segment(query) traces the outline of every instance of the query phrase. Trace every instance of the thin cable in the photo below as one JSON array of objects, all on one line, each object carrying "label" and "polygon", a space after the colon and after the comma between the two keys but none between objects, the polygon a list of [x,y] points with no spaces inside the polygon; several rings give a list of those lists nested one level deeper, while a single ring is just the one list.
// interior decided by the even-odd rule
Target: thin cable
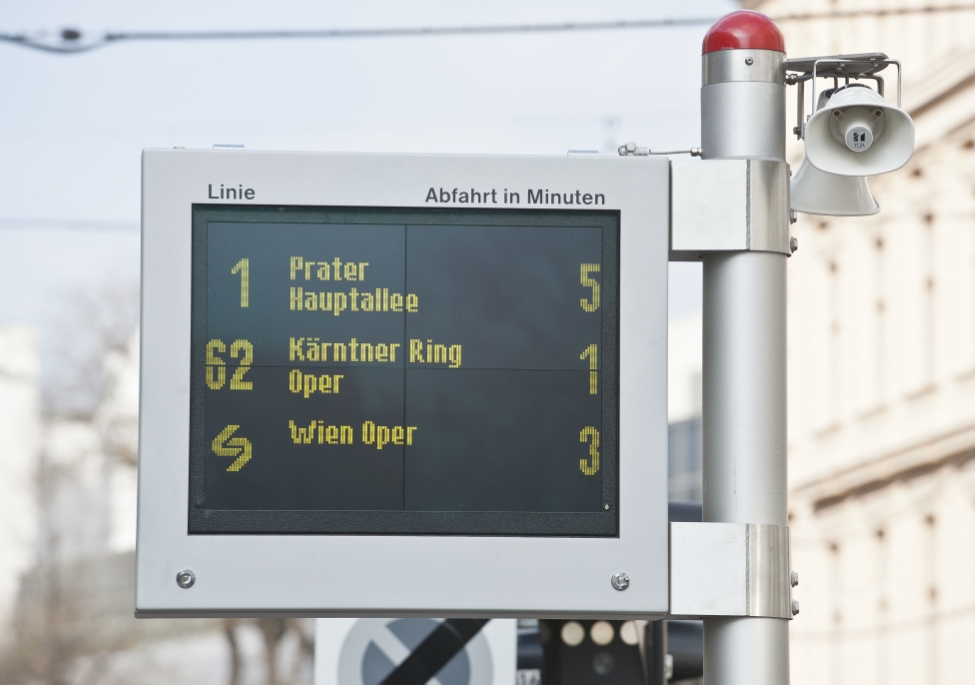
[{"label": "thin cable", "polygon": [[60,43],[41,42],[26,35],[0,34],[0,40],[53,53],[70,54],[85,52],[123,41],[206,40],[337,39],[479,35],[531,33],[555,33],[573,31],[628,29],[644,29],[709,25],[715,22],[717,17],[692,17],[686,18],[584,22],[571,22],[543,24],[383,28],[303,30],[209,31],[143,32],[121,32],[107,33],[89,42],[79,42],[84,38],[80,32],[73,30],[62,31]]},{"label": "thin cable", "polygon": [[935,5],[879,9],[847,10],[840,10],[822,13],[798,13],[771,18],[777,23],[829,19],[852,19],[866,17],[879,17],[900,16],[920,14],[930,14],[949,13],[975,10],[975,4],[969,3],[967,4]]},{"label": "thin cable", "polygon": [[[476,26],[416,27],[348,29],[294,30],[138,32],[117,32],[107,33],[85,42],[83,33],[74,29],[65,29],[58,34],[58,42],[41,40],[25,34],[0,34],[0,41],[48,52],[62,54],[74,54],[86,52],[114,43],[129,41],[208,40],[344,39],[367,38],[516,34],[629,29],[654,29],[711,25],[721,17],[686,17],[658,19],[524,24],[503,24]],[[772,17],[777,23],[784,23],[836,19],[876,18],[922,14],[950,13],[975,10],[975,3],[936,6],[932,5],[883,9],[850,10],[816,13],[798,13]]]}]

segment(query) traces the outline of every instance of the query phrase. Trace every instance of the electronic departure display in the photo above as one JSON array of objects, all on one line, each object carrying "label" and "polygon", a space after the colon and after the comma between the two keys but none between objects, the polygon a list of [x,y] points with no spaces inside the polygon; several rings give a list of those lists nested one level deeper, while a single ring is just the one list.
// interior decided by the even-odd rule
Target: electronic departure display
[{"label": "electronic departure display", "polygon": [[293,533],[617,536],[618,530],[619,213],[615,211],[403,209],[194,205],[192,244],[192,339],[189,532],[193,533]]}]

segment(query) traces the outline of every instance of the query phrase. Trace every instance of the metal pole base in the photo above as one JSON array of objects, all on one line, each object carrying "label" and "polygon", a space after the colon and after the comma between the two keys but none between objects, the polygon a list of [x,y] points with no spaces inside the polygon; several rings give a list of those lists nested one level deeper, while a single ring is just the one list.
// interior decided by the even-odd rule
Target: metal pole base
[{"label": "metal pole base", "polygon": [[704,672],[706,685],[787,685],[789,681],[789,622],[783,619],[761,618],[709,618],[704,620]]}]

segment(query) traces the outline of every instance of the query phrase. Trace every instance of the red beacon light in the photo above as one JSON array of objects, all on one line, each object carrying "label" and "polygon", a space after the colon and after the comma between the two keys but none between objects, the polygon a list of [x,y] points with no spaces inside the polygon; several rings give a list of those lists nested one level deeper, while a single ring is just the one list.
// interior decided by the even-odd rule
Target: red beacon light
[{"label": "red beacon light", "polygon": [[759,12],[748,10],[739,10],[727,14],[712,25],[704,38],[702,54],[733,49],[752,49],[785,52],[784,39],[779,29],[772,19]]}]

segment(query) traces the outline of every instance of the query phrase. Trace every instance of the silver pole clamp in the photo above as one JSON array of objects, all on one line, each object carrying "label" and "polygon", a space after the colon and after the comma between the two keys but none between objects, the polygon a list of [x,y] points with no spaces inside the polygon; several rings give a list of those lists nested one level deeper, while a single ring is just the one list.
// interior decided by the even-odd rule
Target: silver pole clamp
[{"label": "silver pole clamp", "polygon": [[793,253],[789,230],[791,219],[789,169],[784,161],[757,159],[712,159],[700,161],[671,160],[671,246],[670,261],[696,261],[706,253],[736,251],[753,251],[776,252],[789,256]]},{"label": "silver pole clamp", "polygon": [[741,616],[793,619],[794,611],[792,595],[793,575],[790,565],[790,539],[788,526],[738,523],[671,523],[670,566],[671,582],[670,615],[677,617]]}]

